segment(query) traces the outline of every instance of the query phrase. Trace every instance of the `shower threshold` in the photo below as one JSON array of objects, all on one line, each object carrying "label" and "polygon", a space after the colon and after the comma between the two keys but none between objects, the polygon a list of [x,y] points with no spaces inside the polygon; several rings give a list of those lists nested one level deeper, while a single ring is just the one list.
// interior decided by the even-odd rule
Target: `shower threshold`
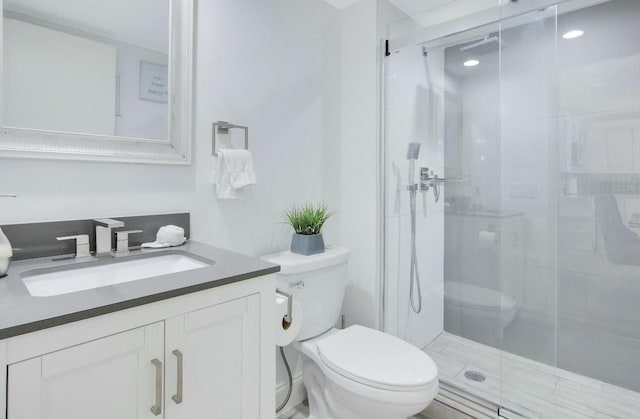
[{"label": "shower threshold", "polygon": [[573,419],[598,418],[640,419],[640,393],[554,367],[519,356],[448,333],[444,332],[423,350],[438,364],[442,399],[461,404],[475,405],[480,411],[497,413],[499,409],[502,418],[518,417],[548,419],[553,418]]}]

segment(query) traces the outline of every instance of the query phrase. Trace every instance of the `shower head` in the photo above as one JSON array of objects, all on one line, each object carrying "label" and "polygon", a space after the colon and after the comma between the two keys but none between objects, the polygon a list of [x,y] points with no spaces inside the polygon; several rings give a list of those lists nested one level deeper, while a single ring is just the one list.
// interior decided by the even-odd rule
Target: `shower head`
[{"label": "shower head", "polygon": [[421,144],[416,142],[412,142],[408,144],[407,157],[408,160],[414,160],[418,159],[418,158],[420,151]]}]

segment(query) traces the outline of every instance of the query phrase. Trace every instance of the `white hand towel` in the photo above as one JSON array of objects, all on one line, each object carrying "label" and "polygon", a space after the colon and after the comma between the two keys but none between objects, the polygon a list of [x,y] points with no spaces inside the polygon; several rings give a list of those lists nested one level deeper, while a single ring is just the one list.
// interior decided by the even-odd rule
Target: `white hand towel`
[{"label": "white hand towel", "polygon": [[216,191],[218,199],[237,199],[236,190],[257,183],[256,175],[253,169],[253,164],[251,152],[247,150],[235,150],[223,149],[218,151],[218,158],[216,174]]}]

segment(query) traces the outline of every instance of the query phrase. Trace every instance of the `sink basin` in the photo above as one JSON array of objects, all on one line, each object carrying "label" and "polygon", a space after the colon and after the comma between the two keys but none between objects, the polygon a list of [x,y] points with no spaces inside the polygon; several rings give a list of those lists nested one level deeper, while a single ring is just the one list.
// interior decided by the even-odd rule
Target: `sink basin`
[{"label": "sink basin", "polygon": [[149,278],[157,276],[187,271],[211,266],[215,262],[178,252],[167,254],[151,254],[108,259],[57,267],[39,269],[23,272],[22,280],[32,296],[41,297],[54,296]]}]

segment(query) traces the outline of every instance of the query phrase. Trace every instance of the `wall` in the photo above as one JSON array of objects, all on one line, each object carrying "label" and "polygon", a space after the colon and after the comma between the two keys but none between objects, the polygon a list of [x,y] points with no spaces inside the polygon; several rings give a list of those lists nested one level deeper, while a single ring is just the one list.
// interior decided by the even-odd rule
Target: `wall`
[{"label": "wall", "polygon": [[[443,294],[444,186],[440,185],[441,199],[436,203],[432,189],[416,194],[416,246],[418,269],[421,287],[422,309],[420,313],[416,313],[410,308],[411,218],[409,186],[409,162],[407,158],[407,150],[409,142],[417,142],[421,144],[420,154],[415,163],[414,183],[418,183],[420,167],[426,167],[443,177],[444,170],[443,141],[444,70],[444,55],[442,51],[431,51],[425,60],[421,47],[410,47],[393,54],[388,61],[387,139],[386,144],[387,159],[386,236],[387,245],[386,266],[388,292],[387,309],[389,331],[419,347],[424,347],[443,330]],[[414,306],[418,305],[418,286],[414,285]]]},{"label": "wall", "polygon": [[113,41],[117,49],[117,74],[120,78],[121,94],[121,103],[120,114],[115,119],[115,135],[122,136],[166,140],[168,136],[168,118],[169,108],[168,103],[159,103],[140,99],[139,92],[140,92],[141,60],[160,65],[167,65],[168,57],[166,53],[158,52],[145,48],[129,44]]},{"label": "wall", "polygon": [[[383,168],[386,192],[384,214],[385,229],[384,233],[386,298],[385,303],[385,330],[419,347],[423,347],[443,330],[443,243],[444,233],[443,198],[436,204],[432,190],[418,193],[416,203],[416,248],[422,295],[422,311],[416,314],[411,310],[409,297],[410,277],[411,232],[409,194],[407,190],[409,165],[407,158],[407,147],[410,142],[421,143],[419,158],[415,163],[416,171],[421,167],[428,167],[440,175],[444,176],[443,137],[443,103],[444,65],[443,54],[430,54],[426,60],[421,47],[410,47],[386,57],[386,76],[385,129],[385,159]],[[400,26],[406,31],[416,31],[422,27],[387,1],[379,1],[378,34],[383,39],[394,36]]]},{"label": "wall", "polygon": [[[255,1],[235,2],[219,0],[198,3],[196,98],[196,118],[194,148],[195,184],[195,199],[193,211],[194,239],[253,255],[260,255],[288,248],[291,228],[284,224],[283,211],[295,203],[324,201],[335,211],[339,209],[339,204],[329,191],[336,187],[336,175],[324,178],[337,163],[333,144],[338,136],[340,123],[338,90],[339,74],[335,69],[340,67],[338,11],[320,1],[310,0],[292,3],[284,1]],[[245,192],[238,201],[220,201],[215,198],[215,188],[210,182],[210,175],[215,166],[215,159],[211,155],[211,123],[218,119],[250,127],[249,147],[253,153],[259,184]],[[325,233],[327,243],[337,243],[337,216],[327,222]],[[240,27],[251,27],[250,31],[238,31]]]},{"label": "wall", "polygon": [[[18,45],[3,50],[8,64],[4,73],[7,102],[12,104],[4,108],[6,121],[20,120],[10,125],[21,127],[42,127],[60,131],[79,132],[167,140],[169,104],[140,100],[141,61],[167,66],[168,35],[164,35],[166,41],[156,40],[151,44],[162,47],[157,51],[141,45],[150,32],[162,40],[164,29],[151,20],[145,22],[147,27],[138,29],[145,33],[138,34],[138,45],[101,35],[101,28],[84,27],[85,22],[68,20],[45,16],[38,18],[40,12],[25,10],[26,14],[7,12],[9,20],[5,19],[6,42],[8,46],[25,41],[30,48],[22,48]],[[68,102],[60,106],[61,97]],[[119,76],[120,85],[116,86],[116,76]],[[24,63],[25,58],[35,63]],[[114,111],[119,105],[119,113]]]},{"label": "wall", "polygon": [[347,291],[343,308],[346,324],[361,324],[372,327],[378,327],[379,286],[377,217],[378,213],[377,179],[378,167],[377,109],[378,99],[376,63],[379,46],[377,42],[377,7],[375,2],[362,0],[342,11],[342,96],[341,167],[340,197],[341,201],[340,232],[343,246],[350,249],[351,255],[349,263]]},{"label": "wall", "polygon": [[[338,228],[341,215],[338,197],[339,157],[340,98],[338,94],[340,86],[340,31],[338,11],[320,1],[308,0],[293,3],[282,0],[265,2],[260,0],[238,2],[218,0],[198,3],[196,99],[196,118],[194,147],[195,189],[192,219],[195,240],[256,256],[289,248],[291,229],[283,223],[283,212],[295,203],[324,201],[336,213],[327,223],[324,233],[327,244],[340,244]],[[215,187],[208,181],[216,163],[211,154],[211,122],[223,120],[251,127],[249,141],[259,182],[236,201],[220,201],[215,198]],[[289,360],[295,376],[300,375],[301,367],[299,357],[288,349]],[[286,375],[278,358],[277,380],[280,387],[286,383]]]},{"label": "wall", "polygon": [[[258,0],[242,1],[217,0],[197,2],[196,32],[193,165],[184,167],[90,163],[86,162],[0,159],[0,193],[17,193],[20,198],[3,200],[0,212],[0,224],[34,221],[84,218],[188,211],[192,213],[192,239],[255,256],[288,248],[291,229],[283,224],[282,212],[294,203],[325,201],[337,214],[326,225],[325,233],[327,244],[340,244],[340,111],[341,107],[340,86],[341,67],[339,11],[319,0],[306,0],[291,2],[284,0]],[[250,148],[253,153],[259,183],[237,201],[220,201],[216,199],[214,186],[209,181],[215,162],[211,154],[211,123],[217,119],[250,126]],[[290,357],[296,373],[300,371],[298,359]],[[285,382],[284,372],[279,365],[278,383]]]},{"label": "wall", "polygon": [[85,132],[94,134],[113,135],[115,127],[114,106],[115,91],[114,84],[116,69],[116,52],[113,46],[13,19],[3,18],[4,30],[4,52],[5,62],[3,78],[4,102],[3,117],[7,126],[58,131]]}]

